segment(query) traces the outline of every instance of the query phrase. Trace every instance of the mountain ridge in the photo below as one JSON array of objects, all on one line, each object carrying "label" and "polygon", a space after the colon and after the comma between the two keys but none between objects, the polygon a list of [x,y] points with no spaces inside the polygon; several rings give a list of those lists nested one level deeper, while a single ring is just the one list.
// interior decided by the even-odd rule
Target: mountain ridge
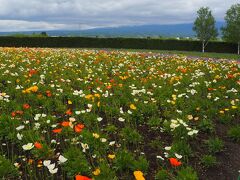
[{"label": "mountain ridge", "polygon": [[[96,28],[84,30],[53,30],[31,31],[27,31],[5,32],[0,32],[0,35],[7,35],[24,34],[29,35],[35,33],[48,32],[46,33],[50,36],[85,36],[116,37],[146,37],[150,36],[165,37],[193,37],[195,36],[195,32],[193,32],[192,27],[193,27],[193,23],[187,23],[183,24],[178,24],[160,25],[156,24],[148,25],[124,26],[116,27]],[[220,29],[224,24],[224,22],[216,22],[216,26],[218,29],[220,35]]]}]

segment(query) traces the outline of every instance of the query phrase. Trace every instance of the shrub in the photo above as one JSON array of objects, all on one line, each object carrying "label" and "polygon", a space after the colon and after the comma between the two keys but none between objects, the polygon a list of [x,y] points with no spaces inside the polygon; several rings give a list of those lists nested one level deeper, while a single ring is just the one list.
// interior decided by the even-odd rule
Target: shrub
[{"label": "shrub", "polygon": [[217,163],[216,157],[211,155],[204,155],[201,160],[202,164],[206,167],[208,168],[211,167],[215,166]]},{"label": "shrub", "polygon": [[197,180],[198,178],[197,173],[192,169],[194,168],[188,167],[184,168],[182,168],[182,169],[178,171],[176,179],[179,180]]},{"label": "shrub", "polygon": [[222,151],[222,150],[224,146],[223,141],[221,139],[217,138],[210,138],[210,139],[206,141],[206,144],[210,153],[216,153]]},{"label": "shrub", "polygon": [[[41,37],[0,37],[0,46],[5,47],[70,47],[74,48],[78,47],[87,48],[114,48],[137,49],[153,49],[168,50],[191,51],[201,51],[201,41],[185,40],[161,39],[154,39],[132,38],[100,38],[78,37],[49,37],[45,36]],[[213,41],[208,43],[208,45],[205,51],[210,52],[235,53],[237,50],[237,44],[224,42],[219,42]]]},{"label": "shrub", "polygon": [[169,179],[169,175],[167,171],[167,170],[162,169],[158,171],[155,177],[155,180],[165,180]]},{"label": "shrub", "polygon": [[234,127],[233,127],[228,130],[228,136],[232,139],[237,142],[240,142],[240,126],[239,125]]},{"label": "shrub", "polygon": [[2,179],[6,179],[15,178],[13,177],[17,178],[18,172],[11,162],[7,159],[4,157],[0,155],[0,176]]}]

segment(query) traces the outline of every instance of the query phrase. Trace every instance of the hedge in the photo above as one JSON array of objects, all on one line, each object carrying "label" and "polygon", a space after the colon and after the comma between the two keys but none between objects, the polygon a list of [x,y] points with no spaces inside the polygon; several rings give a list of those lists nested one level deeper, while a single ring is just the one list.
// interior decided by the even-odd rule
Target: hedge
[{"label": "hedge", "polygon": [[[160,39],[128,38],[101,38],[79,37],[12,37],[2,36],[0,39],[0,46],[3,47],[56,47],[79,48],[113,48],[136,49],[140,49],[163,50],[169,50],[190,51],[201,51],[201,41],[181,40],[166,40]],[[237,44],[230,43],[224,42],[209,42],[206,48],[206,52],[231,53],[237,53]]]}]

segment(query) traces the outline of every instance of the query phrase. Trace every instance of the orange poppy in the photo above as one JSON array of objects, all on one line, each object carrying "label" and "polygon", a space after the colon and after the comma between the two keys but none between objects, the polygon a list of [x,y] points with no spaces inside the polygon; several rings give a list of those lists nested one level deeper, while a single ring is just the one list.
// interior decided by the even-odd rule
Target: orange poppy
[{"label": "orange poppy", "polygon": [[60,133],[62,130],[62,128],[57,128],[59,129],[53,129],[52,132],[56,133]]},{"label": "orange poppy", "polygon": [[84,126],[84,125],[80,123],[80,124],[75,125],[74,128],[75,132],[79,133],[83,130]]},{"label": "orange poppy", "polygon": [[68,127],[70,123],[69,121],[64,121],[60,124],[64,127]]},{"label": "orange poppy", "polygon": [[34,145],[37,149],[42,149],[42,144],[38,142],[35,142]]},{"label": "orange poppy", "polygon": [[169,158],[170,164],[175,167],[180,166],[182,163],[175,158]]},{"label": "orange poppy", "polygon": [[86,176],[78,175],[76,175],[75,178],[77,180],[92,180],[92,179]]}]

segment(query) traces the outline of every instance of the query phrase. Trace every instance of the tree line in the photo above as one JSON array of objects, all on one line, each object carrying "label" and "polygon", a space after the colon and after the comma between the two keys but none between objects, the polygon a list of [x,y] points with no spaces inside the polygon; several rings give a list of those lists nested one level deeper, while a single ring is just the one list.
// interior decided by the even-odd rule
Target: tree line
[{"label": "tree line", "polygon": [[[202,52],[204,52],[206,47],[209,42],[209,40],[215,39],[218,35],[218,31],[215,25],[216,21],[212,14],[211,10],[207,7],[201,7],[197,12],[197,17],[194,23],[193,29],[196,33],[197,38],[202,42]],[[221,29],[222,33],[222,37],[225,41],[235,43],[237,43],[238,47],[238,52],[236,53],[240,54],[240,4],[236,4],[229,7],[231,8],[227,10],[224,20],[225,18],[225,24]]]}]

